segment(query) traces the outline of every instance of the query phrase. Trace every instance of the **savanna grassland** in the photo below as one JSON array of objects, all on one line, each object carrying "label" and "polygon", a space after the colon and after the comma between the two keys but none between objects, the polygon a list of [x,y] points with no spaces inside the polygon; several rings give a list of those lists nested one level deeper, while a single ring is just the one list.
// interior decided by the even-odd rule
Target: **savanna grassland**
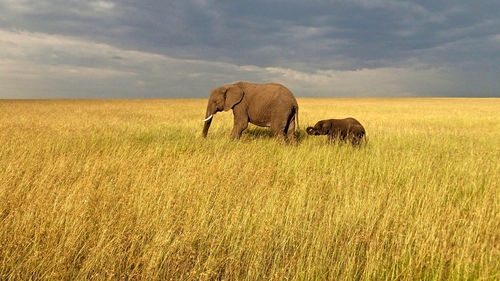
[{"label": "savanna grassland", "polygon": [[[239,141],[230,141],[228,137],[232,127],[232,113],[215,114],[207,139],[201,137],[206,100],[34,100],[18,101],[0,100],[0,280],[83,280],[134,279],[209,280],[500,280],[500,99],[382,99],[299,99],[300,144],[284,145],[271,138],[269,130],[250,125]],[[368,143],[360,148],[343,145],[327,145],[325,136],[307,136],[303,130],[320,119],[356,117],[367,130]]]}]

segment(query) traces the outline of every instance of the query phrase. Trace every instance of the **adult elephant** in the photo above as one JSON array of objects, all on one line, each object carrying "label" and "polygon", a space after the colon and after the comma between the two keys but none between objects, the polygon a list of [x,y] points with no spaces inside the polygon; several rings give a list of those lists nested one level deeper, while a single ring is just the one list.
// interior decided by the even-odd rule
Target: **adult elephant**
[{"label": "adult elephant", "polygon": [[212,90],[208,101],[202,136],[206,137],[214,115],[218,112],[223,111],[233,110],[234,120],[234,126],[230,136],[232,138],[239,138],[248,125],[248,122],[263,127],[270,127],[273,134],[276,138],[281,139],[287,138],[291,141],[295,141],[294,130],[295,132],[295,119],[298,127],[298,105],[296,100],[290,90],[280,84],[274,83],[261,84],[246,82],[237,82],[237,83],[225,85]]}]

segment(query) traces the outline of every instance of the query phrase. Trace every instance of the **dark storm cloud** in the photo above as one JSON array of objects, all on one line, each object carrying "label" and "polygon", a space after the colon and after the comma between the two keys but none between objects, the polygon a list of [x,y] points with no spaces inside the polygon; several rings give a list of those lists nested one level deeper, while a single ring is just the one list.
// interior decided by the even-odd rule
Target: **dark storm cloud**
[{"label": "dark storm cloud", "polygon": [[[267,81],[271,78],[282,82],[303,81],[295,86],[300,95],[382,95],[387,92],[391,95],[500,95],[498,78],[500,71],[500,1],[401,1],[379,0],[295,1],[108,1],[0,0],[0,28],[6,32],[28,32],[53,36],[67,36],[78,41],[105,44],[108,54],[80,53],[46,45],[44,50],[29,49],[21,59],[48,65],[63,65],[131,72],[136,74],[139,87],[143,87],[149,79],[152,84],[174,89],[182,96],[203,96],[199,92],[220,81],[247,80]],[[219,65],[208,67],[201,73],[194,64],[177,62],[178,67],[172,68],[153,59],[148,63],[130,64],[124,54],[119,54],[123,49],[164,56],[167,62],[169,58],[228,64],[223,67]],[[390,78],[386,73],[392,73],[400,79],[397,86],[380,83],[373,76]],[[233,68],[244,67],[241,76],[234,75]],[[350,91],[349,82],[366,83],[366,87],[352,86]],[[330,91],[328,87],[344,83],[344,88]],[[198,85],[196,89],[184,89],[183,84]],[[361,92],[374,86],[380,87],[372,92]],[[161,74],[170,77],[161,83]],[[19,59],[0,53],[8,59]],[[321,80],[324,87],[316,85]]]}]

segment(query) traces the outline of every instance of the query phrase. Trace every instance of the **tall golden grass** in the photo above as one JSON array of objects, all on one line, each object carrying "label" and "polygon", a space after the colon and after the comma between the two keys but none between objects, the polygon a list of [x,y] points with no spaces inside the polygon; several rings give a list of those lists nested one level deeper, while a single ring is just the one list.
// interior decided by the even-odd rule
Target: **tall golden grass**
[{"label": "tall golden grass", "polygon": [[[232,113],[220,113],[215,116],[207,140],[200,137],[207,100],[92,100],[0,101],[0,280],[106,280],[110,279],[173,280],[282,280],[500,280],[500,99],[409,99],[299,99],[301,128],[299,145],[284,145],[271,138],[269,130],[250,125],[239,141],[230,141],[228,136],[232,127]],[[326,137],[308,136],[302,130],[320,119],[354,117],[366,127],[368,143],[360,148],[343,145],[327,145]]]}]

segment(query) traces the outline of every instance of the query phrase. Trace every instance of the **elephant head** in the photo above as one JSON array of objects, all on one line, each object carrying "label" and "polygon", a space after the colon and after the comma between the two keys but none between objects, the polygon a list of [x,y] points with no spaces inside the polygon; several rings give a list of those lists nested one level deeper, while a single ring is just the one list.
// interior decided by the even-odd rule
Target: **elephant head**
[{"label": "elephant head", "polygon": [[227,111],[231,109],[236,105],[242,101],[244,93],[241,87],[237,85],[233,84],[234,85],[228,85],[213,89],[211,92],[210,97],[208,101],[204,122],[205,122],[202,135],[204,137],[206,137],[210,126],[212,121],[213,115],[221,111]]},{"label": "elephant head", "polygon": [[329,132],[330,127],[325,123],[321,121],[317,123],[316,123],[314,127],[308,127],[306,130],[306,132],[310,135],[327,135]]}]

